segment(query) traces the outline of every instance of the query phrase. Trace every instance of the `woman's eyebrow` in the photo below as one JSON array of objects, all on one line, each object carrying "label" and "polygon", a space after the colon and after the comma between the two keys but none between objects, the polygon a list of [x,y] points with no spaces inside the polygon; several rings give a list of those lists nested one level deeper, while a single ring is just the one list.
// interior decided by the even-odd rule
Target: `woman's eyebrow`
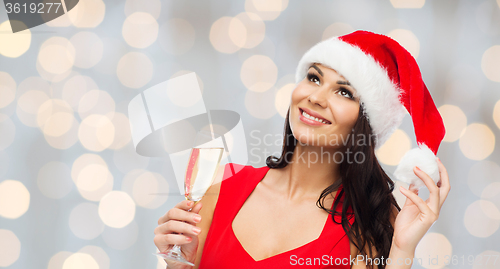
[{"label": "woman's eyebrow", "polygon": [[324,76],[322,71],[315,65],[311,65],[310,68],[312,67],[312,68],[316,69],[319,74],[323,77]]},{"label": "woman's eyebrow", "polygon": [[337,81],[337,84],[347,85],[351,86],[351,85],[348,81],[344,81],[341,80]]}]

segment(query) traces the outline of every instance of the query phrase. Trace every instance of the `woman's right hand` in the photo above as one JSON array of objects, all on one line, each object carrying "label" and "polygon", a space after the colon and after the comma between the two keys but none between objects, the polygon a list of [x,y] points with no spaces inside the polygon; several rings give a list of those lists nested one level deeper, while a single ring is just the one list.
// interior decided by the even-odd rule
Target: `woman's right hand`
[{"label": "woman's right hand", "polygon": [[[190,262],[195,263],[196,255],[198,247],[198,234],[202,231],[195,225],[201,221],[201,216],[198,214],[202,206],[201,202],[199,202],[193,207],[194,202],[186,200],[180,202],[173,208],[169,210],[166,214],[159,218],[157,226],[154,231],[155,235],[154,242],[160,252],[165,252],[171,249],[174,244],[180,245],[183,256]],[[193,267],[169,260],[165,260],[167,263],[167,268],[192,269]],[[188,210],[192,208],[189,212]]]}]

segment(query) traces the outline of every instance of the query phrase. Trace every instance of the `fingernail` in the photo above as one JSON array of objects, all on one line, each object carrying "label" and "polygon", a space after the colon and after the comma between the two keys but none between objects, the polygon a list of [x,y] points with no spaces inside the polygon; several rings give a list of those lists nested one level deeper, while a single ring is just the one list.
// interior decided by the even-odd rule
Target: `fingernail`
[{"label": "fingernail", "polygon": [[439,157],[436,157],[439,162],[441,162]]},{"label": "fingernail", "polygon": [[192,238],[188,237],[186,237],[186,241],[190,242],[191,240],[192,242]]},{"label": "fingernail", "polygon": [[194,204],[193,203],[192,201],[188,201],[187,205],[190,207]]},{"label": "fingernail", "polygon": [[201,231],[201,229],[197,227],[193,227],[193,229],[192,229],[195,234],[199,234]]},{"label": "fingernail", "polygon": [[197,223],[199,223],[201,220],[201,216],[197,215],[193,217],[194,221]]},{"label": "fingernail", "polygon": [[417,165],[416,168],[418,171],[422,171],[421,170]]}]

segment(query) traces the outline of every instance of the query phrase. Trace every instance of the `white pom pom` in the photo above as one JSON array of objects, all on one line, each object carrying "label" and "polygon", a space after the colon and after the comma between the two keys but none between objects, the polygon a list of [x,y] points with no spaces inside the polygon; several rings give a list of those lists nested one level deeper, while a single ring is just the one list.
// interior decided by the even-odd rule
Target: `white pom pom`
[{"label": "white pom pom", "polygon": [[435,154],[424,144],[422,144],[418,147],[412,149],[405,154],[398,165],[393,175],[399,180],[408,184],[414,184],[415,188],[418,189],[422,187],[425,187],[425,183],[413,172],[413,168],[417,166],[428,175],[429,175],[436,184],[439,180],[439,169],[436,158]]}]

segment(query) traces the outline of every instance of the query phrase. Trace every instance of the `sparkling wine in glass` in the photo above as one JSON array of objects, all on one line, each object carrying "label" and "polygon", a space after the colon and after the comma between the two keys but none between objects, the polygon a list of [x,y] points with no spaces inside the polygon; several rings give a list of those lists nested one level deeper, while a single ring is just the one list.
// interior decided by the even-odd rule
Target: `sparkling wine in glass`
[{"label": "sparkling wine in glass", "polygon": [[[213,138],[221,136],[209,131],[199,131],[196,136],[194,145],[191,151],[186,170],[184,182],[185,194],[185,198],[196,203],[202,199],[209,187],[213,184],[224,150],[223,143],[216,140]],[[182,255],[181,250],[181,246],[175,244],[170,250],[164,253],[153,253],[165,259],[180,262],[189,265],[194,266],[194,264],[186,260]]]}]

